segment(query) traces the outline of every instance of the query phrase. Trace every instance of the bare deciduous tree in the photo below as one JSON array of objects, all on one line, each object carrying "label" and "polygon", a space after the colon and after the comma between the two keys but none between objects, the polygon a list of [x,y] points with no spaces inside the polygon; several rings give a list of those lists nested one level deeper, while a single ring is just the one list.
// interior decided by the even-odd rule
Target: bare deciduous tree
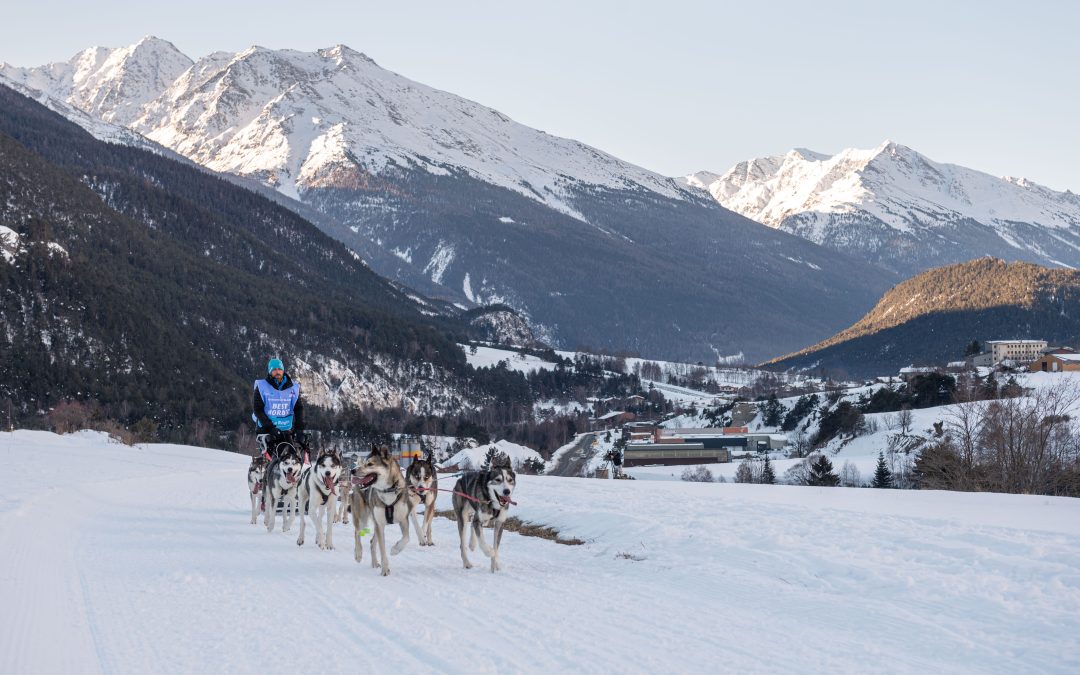
[{"label": "bare deciduous tree", "polygon": [[857,467],[849,461],[845,461],[840,473],[840,485],[846,487],[860,487],[862,483],[861,475]]},{"label": "bare deciduous tree", "polygon": [[911,433],[913,422],[913,414],[911,408],[908,406],[904,406],[897,414],[896,421],[902,435],[906,436]]}]

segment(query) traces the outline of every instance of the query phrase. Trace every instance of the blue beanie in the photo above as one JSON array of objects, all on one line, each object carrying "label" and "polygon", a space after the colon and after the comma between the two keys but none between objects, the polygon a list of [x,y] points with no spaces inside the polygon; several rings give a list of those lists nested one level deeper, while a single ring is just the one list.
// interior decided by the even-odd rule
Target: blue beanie
[{"label": "blue beanie", "polygon": [[284,370],[284,366],[282,360],[277,358],[274,358],[269,360],[267,368],[268,368],[268,374],[275,369],[280,369]]}]

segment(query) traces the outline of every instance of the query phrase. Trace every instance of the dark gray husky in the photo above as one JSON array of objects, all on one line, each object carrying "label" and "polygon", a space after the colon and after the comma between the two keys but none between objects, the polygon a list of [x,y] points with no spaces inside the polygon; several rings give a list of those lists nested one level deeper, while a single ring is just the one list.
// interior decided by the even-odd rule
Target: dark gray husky
[{"label": "dark gray husky", "polygon": [[[410,516],[413,527],[416,531],[421,546],[433,546],[432,533],[432,521],[434,517],[438,485],[438,480],[433,461],[431,450],[428,449],[423,459],[414,460],[406,472],[406,480],[409,492],[410,510]],[[425,507],[423,527],[417,521],[417,510],[421,503]]]},{"label": "dark gray husky", "polygon": [[[484,554],[491,558],[491,569],[493,573],[500,569],[499,550],[503,528],[512,501],[511,497],[516,484],[516,476],[508,456],[501,453],[494,458],[490,469],[465,473],[454,486],[453,505],[459,532],[461,557],[465,568],[470,569],[472,565],[467,555],[465,529],[471,520],[472,526],[472,535],[468,544],[469,550],[474,550],[478,542]],[[493,547],[489,547],[484,539],[482,527],[493,523]]]}]

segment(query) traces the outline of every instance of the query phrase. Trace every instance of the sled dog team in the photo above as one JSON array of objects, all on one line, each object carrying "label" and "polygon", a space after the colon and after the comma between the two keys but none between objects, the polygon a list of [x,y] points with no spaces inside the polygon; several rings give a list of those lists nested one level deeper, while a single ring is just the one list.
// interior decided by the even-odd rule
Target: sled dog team
[{"label": "sled dog team", "polygon": [[[439,481],[430,453],[412,463],[404,473],[387,447],[373,445],[370,455],[350,471],[346,471],[340,454],[328,451],[319,452],[311,465],[304,464],[300,452],[290,443],[280,443],[272,462],[261,456],[253,457],[248,470],[248,487],[251,499],[251,523],[255,524],[261,508],[268,532],[273,532],[276,524],[276,505],[283,504],[283,531],[289,531],[297,514],[301,520],[297,546],[304,545],[308,515],[315,526],[316,543],[320,549],[333,549],[333,523],[345,521],[350,511],[354,533],[354,555],[357,562],[363,561],[363,535],[371,533],[370,554],[372,568],[381,567],[382,576],[389,575],[390,569],[386,546],[386,527],[397,524],[402,536],[391,548],[390,555],[398,555],[410,542],[410,519],[421,546],[434,546],[431,529]],[[453,487],[453,509],[458,528],[461,559],[466,569],[473,567],[467,553],[478,545],[490,561],[491,572],[500,570],[499,549],[504,526],[517,478],[507,455],[499,455],[487,470],[465,472]],[[493,525],[493,546],[484,541],[483,526]],[[418,520],[419,505],[424,507],[422,525]],[[470,527],[471,533],[467,544],[466,529]]]}]

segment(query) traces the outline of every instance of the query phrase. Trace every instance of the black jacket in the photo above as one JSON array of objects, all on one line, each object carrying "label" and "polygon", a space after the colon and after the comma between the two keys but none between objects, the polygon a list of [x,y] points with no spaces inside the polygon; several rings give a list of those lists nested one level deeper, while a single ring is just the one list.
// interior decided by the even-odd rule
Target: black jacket
[{"label": "black jacket", "polygon": [[[259,423],[259,430],[265,432],[272,430],[276,427],[266,414],[263,400],[258,389],[253,388],[253,407],[254,413]],[[303,403],[302,397],[298,397],[293,409],[293,424],[292,429],[293,433],[300,433],[304,431]],[[284,386],[280,390],[286,390],[296,385],[287,372],[283,377]],[[277,384],[269,374],[265,379],[273,386],[278,389]]]}]

